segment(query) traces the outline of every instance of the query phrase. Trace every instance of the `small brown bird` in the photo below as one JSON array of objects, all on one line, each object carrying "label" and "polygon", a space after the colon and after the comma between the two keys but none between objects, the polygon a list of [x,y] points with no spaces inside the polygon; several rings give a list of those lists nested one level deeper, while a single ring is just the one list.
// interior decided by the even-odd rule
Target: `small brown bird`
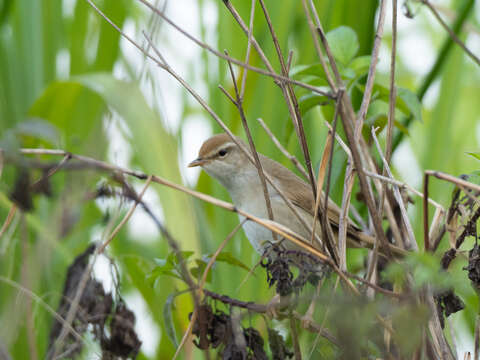
[{"label": "small brown bird", "polygon": [[[205,141],[202,146],[196,159],[190,163],[189,167],[201,166],[208,174],[216,179],[226,188],[236,207],[258,217],[268,219],[268,214],[261,181],[256,167],[249,160],[245,154],[227,134],[218,134]],[[313,221],[315,203],[311,187],[291,171],[277,162],[259,153],[259,157],[264,171],[293,204],[302,218],[311,226]],[[290,229],[305,239],[311,239],[311,233],[299,220],[292,210],[288,208],[281,196],[269,183],[268,189],[274,220]],[[274,242],[272,232],[263,226],[251,221],[246,221],[243,226],[246,235],[256,251],[263,254],[266,244]],[[348,229],[348,239],[359,245],[361,241],[373,242],[372,238],[361,232],[350,222]],[[340,209],[333,201],[329,200],[327,216],[334,228],[338,228]],[[321,238],[320,226],[316,226],[316,234]],[[288,248],[298,249],[296,245],[291,244]],[[245,149],[248,149],[242,140],[237,138],[239,142],[245,145]],[[319,248],[321,244],[316,243],[315,247]],[[240,220],[245,219],[240,214]]]}]

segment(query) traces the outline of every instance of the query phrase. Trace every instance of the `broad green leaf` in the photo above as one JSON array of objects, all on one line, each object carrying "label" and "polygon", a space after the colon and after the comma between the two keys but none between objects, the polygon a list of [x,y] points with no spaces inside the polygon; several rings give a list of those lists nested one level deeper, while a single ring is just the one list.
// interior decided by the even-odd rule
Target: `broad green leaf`
[{"label": "broad green leaf", "polygon": [[348,67],[354,71],[357,76],[359,76],[367,74],[370,66],[371,60],[371,56],[367,55],[365,56],[359,56],[352,60]]},{"label": "broad green leaf", "polygon": [[290,76],[292,77],[296,77],[296,78],[307,75],[313,75],[318,77],[322,77],[324,76],[324,72],[322,67],[320,63],[312,63],[314,64],[301,65],[297,65],[293,67],[290,71]]},{"label": "broad green leaf", "polygon": [[180,280],[184,280],[182,278],[176,269],[169,268],[168,266],[164,268],[164,267],[159,266],[155,268],[147,275],[147,280],[153,288],[156,285],[161,275],[175,278]]},{"label": "broad green leaf", "polygon": [[318,105],[324,105],[329,104],[329,99],[325,96],[320,95],[316,94],[308,94],[299,98],[298,102],[302,115],[308,112],[309,110]]},{"label": "broad green leaf", "polygon": [[397,107],[406,113],[410,114],[418,121],[422,122],[422,107],[420,102],[415,94],[409,90],[405,88],[397,88]]},{"label": "broad green leaf", "polygon": [[[17,134],[28,137],[32,137],[36,139],[44,140],[54,146],[59,146],[60,139],[58,129],[50,123],[42,119],[36,118],[32,118],[17,124],[14,130]],[[29,145],[23,145],[26,146],[31,146]]]},{"label": "broad green leaf", "polygon": [[466,180],[470,182],[475,184],[480,185],[480,171],[475,171],[467,175],[466,176]]},{"label": "broad green leaf", "polygon": [[[398,88],[397,91],[396,105],[396,109],[401,111],[404,115],[408,116],[412,116],[418,121],[422,122],[422,115],[421,113],[422,109],[421,104],[415,94],[409,90],[404,88]],[[380,99],[388,104],[390,91],[387,87],[382,85],[383,84],[376,83],[373,88],[372,93],[372,101],[376,99]],[[365,86],[357,83],[355,86],[361,91],[364,92],[365,90]]]},{"label": "broad green leaf", "polygon": [[[370,128],[373,126],[378,127],[382,129],[386,126],[388,122],[388,118],[389,104],[383,100],[378,99],[371,102],[367,114],[367,118],[365,122],[366,128],[365,135],[369,136],[370,132]],[[409,133],[408,129],[404,126],[397,120],[402,114],[396,108],[395,115],[394,126],[399,130],[403,132],[408,136]]]},{"label": "broad green leaf", "polygon": [[175,306],[174,301],[175,297],[182,293],[173,293],[168,296],[165,303],[163,307],[163,315],[166,334],[176,349],[178,346],[178,342],[175,329],[175,324],[173,319],[172,312]]},{"label": "broad green leaf", "polygon": [[106,143],[103,135],[102,118],[106,110],[105,104],[100,97],[88,88],[77,82],[69,81],[63,82],[55,82],[49,85],[32,106],[29,111],[29,115],[47,120],[50,124],[58,129],[62,138],[62,144],[59,144],[67,150],[93,156],[102,156]]},{"label": "broad green leaf", "polygon": [[[232,253],[228,252],[222,252],[217,256],[216,261],[217,262],[222,262],[227,263],[234,266],[242,268],[247,271],[251,271],[249,270],[251,269],[242,262],[235,257]],[[214,255],[212,254],[208,255],[205,255],[205,259],[209,259]]]},{"label": "broad green leaf", "polygon": [[184,262],[187,262],[190,257],[194,254],[194,251],[187,250],[189,251],[180,251],[180,253],[178,257],[175,252],[171,252],[168,257],[167,260],[167,262],[174,264],[175,266],[179,264],[181,259],[179,258],[180,255]]},{"label": "broad green leaf", "polygon": [[[200,280],[205,270],[208,262],[201,259],[195,259],[196,266],[190,269],[191,274],[197,279]],[[206,278],[206,282],[210,284],[212,277],[212,271],[209,271]]]},{"label": "broad green leaf", "polygon": [[[109,73],[96,73],[74,77],[77,81],[101,96],[107,105],[111,107],[120,115],[127,125],[131,135],[130,143],[135,154],[135,159],[142,171],[162,176],[173,182],[182,183],[179,169],[177,149],[178,145],[174,137],[166,131],[158,114],[150,108],[143,95],[136,83],[119,80]],[[154,187],[162,201],[162,207],[169,210],[165,212],[166,223],[174,238],[181,242],[183,247],[194,249],[198,249],[197,234],[195,230],[193,208],[190,203],[190,197],[180,192],[168,189],[164,186]]]},{"label": "broad green leaf", "polygon": [[353,29],[349,27],[345,26],[341,26],[328,32],[326,36],[333,55],[335,59],[339,61],[344,65],[348,65],[358,52],[359,48],[359,43],[357,35]]}]

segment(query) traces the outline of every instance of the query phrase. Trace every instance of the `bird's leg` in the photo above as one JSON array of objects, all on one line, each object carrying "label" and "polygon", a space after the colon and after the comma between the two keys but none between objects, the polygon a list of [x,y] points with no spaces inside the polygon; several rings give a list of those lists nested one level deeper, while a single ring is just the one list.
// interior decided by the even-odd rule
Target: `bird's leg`
[{"label": "bird's leg", "polygon": [[266,305],[266,313],[269,317],[277,319],[281,319],[285,318],[288,314],[284,310],[288,308],[291,303],[291,295],[283,296],[277,293],[273,297]]}]

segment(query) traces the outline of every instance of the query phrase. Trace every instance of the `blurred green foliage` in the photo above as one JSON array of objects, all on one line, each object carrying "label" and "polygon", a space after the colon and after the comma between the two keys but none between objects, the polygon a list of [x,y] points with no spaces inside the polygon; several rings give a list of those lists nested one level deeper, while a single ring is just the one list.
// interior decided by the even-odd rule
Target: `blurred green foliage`
[{"label": "blurred green foliage", "polygon": [[[180,169],[189,161],[179,156],[184,137],[183,129],[188,115],[200,113],[215,133],[220,127],[187,97],[178,100],[183,116],[178,129],[172,130],[146,95],[149,86],[124,51],[119,34],[84,1],[42,0],[2,0],[0,4],[0,143],[6,157],[13,157],[18,147],[57,148],[106,160],[112,139],[109,129],[114,116],[120,123],[132,154],[128,167],[164,177],[176,183],[184,182]],[[51,178],[51,196],[34,196],[34,209],[24,215],[16,215],[9,230],[0,239],[0,276],[14,281],[36,294],[54,310],[58,306],[67,267],[92,241],[99,241],[112,218],[118,222],[128,207],[128,203],[93,201],[88,197],[108,175],[87,171],[60,171]],[[395,132],[406,134],[396,151],[410,147],[420,170],[434,169],[458,175],[478,169],[478,103],[480,72],[458,47],[452,45],[442,56],[443,64],[433,75],[428,87],[429,106],[419,103],[416,95],[422,79],[405,64],[402,55],[397,60],[397,120]],[[159,234],[147,243],[125,226],[111,244],[108,251],[120,269],[121,292],[125,296],[139,294],[145,304],[150,318],[159,331],[154,359],[170,359],[187,326],[192,304],[184,283],[175,278],[175,260],[164,239]],[[371,55],[378,1],[326,0],[318,3],[317,8],[355,106],[358,110]],[[236,215],[162,186],[151,185],[157,196],[165,225],[193,259],[190,268],[194,276],[201,274],[210,255],[238,222]],[[16,359],[43,358],[46,354],[52,317],[44,306],[0,279],[0,344]],[[261,117],[291,153],[303,159],[281,92],[271,79],[248,71],[244,103],[250,127],[259,151],[289,166],[255,120]],[[266,285],[264,271],[258,267],[243,285],[248,270],[260,260],[240,231],[229,243],[207,280],[209,289],[247,301],[266,302],[274,293]],[[318,86],[326,86],[300,1],[284,0],[280,6],[274,1],[266,1],[283,53],[294,50],[292,76]],[[418,287],[431,281],[440,286],[453,286],[468,306],[456,319],[473,331],[479,301],[462,268],[466,263],[460,258],[453,262],[448,279],[438,271],[438,257],[419,255],[388,270],[389,280],[400,280],[406,269],[413,270]],[[205,86],[207,101],[234,133],[243,136],[239,115],[235,108],[216,87],[221,84],[231,91],[233,87],[225,63],[204,52],[188,64],[187,80],[199,77]],[[232,57],[244,59],[247,39],[221,2],[201,0],[195,15],[205,39],[207,30],[215,34],[214,48],[228,50]],[[325,98],[296,87],[313,164],[318,167],[327,130],[322,121],[332,121],[334,106]],[[337,303],[326,322],[337,321],[338,334],[358,345],[354,337],[373,331],[372,318],[384,304],[346,304],[340,289]],[[133,0],[102,0],[97,5],[122,29],[130,20],[138,33],[151,25],[153,16]],[[379,71],[366,124],[385,127],[388,107],[388,74]],[[409,334],[413,324],[406,320],[405,314],[415,314],[415,324],[424,324],[426,309],[416,306],[396,309],[392,321],[398,325],[397,342],[412,350],[417,345]],[[19,173],[18,167],[6,164],[0,172],[0,224],[5,220],[12,204],[9,197]],[[257,3],[254,24],[255,35],[275,69],[279,68],[270,34],[260,7]],[[341,149],[335,146],[331,196],[338,204],[341,199],[346,158]],[[415,18],[436,50],[441,47],[438,37],[447,42],[447,35],[430,26],[421,8]],[[195,189],[228,201],[228,196],[223,188],[202,172]],[[448,207],[452,185],[432,179],[430,196]],[[415,199],[410,214],[419,240],[422,233],[421,200]],[[322,338],[312,358],[333,358],[335,351]],[[361,269],[366,251],[352,250],[349,254],[349,269]],[[249,19],[250,1],[235,1],[234,5],[244,19]],[[218,21],[214,29],[209,29],[203,16],[207,9],[215,13]],[[393,167],[396,177],[411,179],[412,168]],[[316,339],[311,333],[301,336],[301,346],[309,349]],[[464,8],[472,1],[450,1],[453,12]],[[113,76],[114,69],[119,63],[128,68],[126,74]],[[263,319],[251,318],[252,325],[266,332]],[[261,67],[260,57],[252,50],[250,64]],[[41,170],[31,170],[28,176],[32,182],[41,176]],[[383,47],[390,48],[391,32],[387,28]],[[48,162],[61,160],[39,155],[34,159]],[[355,198],[352,203],[365,214],[363,204]],[[81,356],[92,358],[93,345]],[[471,18],[469,25],[479,29],[478,20]],[[333,288],[333,281],[325,281],[325,291]],[[319,319],[324,319],[326,306],[321,306]],[[418,119],[406,127],[407,118]],[[439,253],[449,245],[443,241]]]}]

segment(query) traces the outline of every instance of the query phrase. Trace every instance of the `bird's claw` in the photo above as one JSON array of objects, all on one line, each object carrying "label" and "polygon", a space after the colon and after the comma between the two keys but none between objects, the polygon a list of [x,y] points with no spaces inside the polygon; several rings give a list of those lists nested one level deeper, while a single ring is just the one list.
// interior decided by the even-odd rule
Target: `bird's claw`
[{"label": "bird's claw", "polygon": [[266,313],[270,318],[281,319],[287,316],[288,305],[290,302],[290,297],[288,296],[280,296],[279,294],[275,294],[275,296],[270,300],[266,306]]}]

